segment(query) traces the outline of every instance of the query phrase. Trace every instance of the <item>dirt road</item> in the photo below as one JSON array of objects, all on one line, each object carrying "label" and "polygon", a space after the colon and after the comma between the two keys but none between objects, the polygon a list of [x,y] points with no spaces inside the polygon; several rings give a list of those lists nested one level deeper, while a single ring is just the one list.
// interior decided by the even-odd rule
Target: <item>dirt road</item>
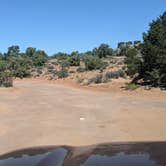
[{"label": "dirt road", "polygon": [[157,97],[152,99],[149,97],[134,97],[116,94],[87,91],[50,83],[42,81],[30,80],[20,80],[15,81],[14,88],[8,89],[0,89],[0,154],[17,149],[43,145],[72,145],[76,146],[81,145],[89,145],[117,141],[153,141],[166,140],[166,100],[161,100]]}]

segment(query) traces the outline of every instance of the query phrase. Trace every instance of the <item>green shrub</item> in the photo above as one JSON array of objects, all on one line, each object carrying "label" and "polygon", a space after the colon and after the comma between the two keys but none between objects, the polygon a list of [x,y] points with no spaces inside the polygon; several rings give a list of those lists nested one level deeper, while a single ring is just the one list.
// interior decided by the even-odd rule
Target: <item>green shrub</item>
[{"label": "green shrub", "polygon": [[130,83],[125,86],[125,90],[135,90],[139,88],[140,86],[136,84],[132,83]]},{"label": "green shrub", "polygon": [[27,77],[31,75],[30,72],[30,68],[33,66],[29,65],[29,64],[26,58],[20,57],[19,58],[11,57],[8,61],[8,70],[9,68],[12,73],[13,77],[15,77],[22,78]]},{"label": "green shrub", "polygon": [[38,66],[43,66],[47,60],[48,58],[47,54],[43,51],[41,50],[36,51],[33,55],[32,58],[33,65],[37,67]]},{"label": "green shrub", "polygon": [[83,82],[84,78],[78,78],[77,81],[77,83],[81,84]]},{"label": "green shrub", "polygon": [[117,65],[123,65],[125,63],[123,61],[119,61],[118,63],[117,61]]},{"label": "green shrub", "polygon": [[73,70],[69,70],[70,75],[71,74],[75,73],[75,71]]},{"label": "green shrub", "polygon": [[61,59],[58,59],[58,63],[60,64],[62,68],[73,66],[80,66],[80,59],[79,55],[73,55],[71,56],[66,56]]},{"label": "green shrub", "polygon": [[85,68],[81,67],[80,66],[77,70],[77,72],[81,72],[79,73],[84,72],[85,72]]},{"label": "green shrub", "polygon": [[61,70],[57,72],[58,78],[64,78],[68,77],[68,71],[66,69],[62,68]]},{"label": "green shrub", "polygon": [[105,77],[108,79],[116,78],[116,79],[120,77],[124,77],[123,78],[125,77],[125,72],[124,71],[120,69],[120,70],[108,72],[105,74]]},{"label": "green shrub", "polygon": [[0,71],[2,71],[6,69],[7,67],[7,63],[8,65],[7,61],[3,60],[0,60]]},{"label": "green shrub", "polygon": [[126,54],[125,61],[124,61],[127,67],[127,71],[126,71],[129,76],[134,77],[135,75],[135,74],[139,73],[139,72],[141,65],[141,59],[138,54],[138,51],[134,48],[130,49],[129,48],[126,52]]},{"label": "green shrub", "polygon": [[41,68],[37,68],[36,71],[40,76],[42,73],[42,69]]},{"label": "green shrub", "polygon": [[60,64],[58,63],[58,59],[57,61],[51,62],[51,64],[56,65]]},{"label": "green shrub", "polygon": [[3,71],[3,73],[1,70],[0,75],[0,87],[12,87],[13,85],[13,80],[11,72],[6,70],[7,71]]},{"label": "green shrub", "polygon": [[9,68],[9,66],[8,62],[2,59],[0,61],[0,87],[9,87],[13,86],[13,80],[12,75],[13,77],[12,72]]},{"label": "green shrub", "polygon": [[123,77],[125,76],[125,72],[122,70],[117,70],[119,71],[108,72],[105,74],[98,74],[94,77],[90,78],[84,78],[86,79],[82,78],[80,78],[76,81],[79,83],[83,83],[84,85],[88,85],[93,83],[96,84],[105,83],[110,82],[112,78],[116,78]]},{"label": "green shrub", "polygon": [[100,58],[104,58],[108,56],[112,56],[113,54],[113,49],[111,48],[110,47],[108,44],[103,44],[105,43],[101,44],[98,48],[94,48],[92,52],[93,55],[96,56]]},{"label": "green shrub", "polygon": [[119,77],[120,77],[124,78],[126,75],[125,71],[121,69],[117,71],[119,75]]},{"label": "green shrub", "polygon": [[71,57],[70,55],[68,59],[70,66],[80,66],[80,56],[78,55],[72,55]]},{"label": "green shrub", "polygon": [[111,82],[111,79],[105,76],[107,75],[103,74],[102,83],[106,83]]},{"label": "green shrub", "polygon": [[50,65],[46,67],[48,68],[46,69],[50,70],[54,70],[56,68],[54,66]]},{"label": "green shrub", "polygon": [[103,61],[102,59],[94,57],[89,56],[85,61],[85,69],[88,70],[96,70],[100,69],[101,70],[105,69],[108,65],[108,63]]},{"label": "green shrub", "polygon": [[25,67],[21,67],[19,68],[15,71],[13,71],[13,76],[15,77],[22,78],[29,77],[31,74],[29,70]]},{"label": "green shrub", "polygon": [[59,65],[60,64],[62,68],[66,68],[67,66],[67,68],[70,67],[70,63],[68,59],[69,58],[62,60],[59,61]]},{"label": "green shrub", "polygon": [[67,59],[69,55],[65,53],[61,52],[57,53],[52,56],[52,58],[56,58],[58,60],[66,60]]},{"label": "green shrub", "polygon": [[96,76],[89,79],[89,83],[93,83],[97,84],[102,83],[102,79],[103,75],[101,74],[100,74],[96,75]]},{"label": "green shrub", "polygon": [[[36,49],[32,47],[27,48],[25,53],[20,53],[20,51],[19,46],[12,46],[8,48],[8,52],[1,56],[0,63],[0,71],[3,71],[5,74],[5,71],[10,71],[10,77],[17,77],[22,78],[30,76],[31,74],[30,72],[33,67],[36,67],[43,66],[47,60],[47,55],[44,51],[40,50],[35,51],[37,50]],[[5,79],[5,76],[3,74],[3,78]],[[6,72],[7,76],[6,77],[8,77],[8,75]]]}]

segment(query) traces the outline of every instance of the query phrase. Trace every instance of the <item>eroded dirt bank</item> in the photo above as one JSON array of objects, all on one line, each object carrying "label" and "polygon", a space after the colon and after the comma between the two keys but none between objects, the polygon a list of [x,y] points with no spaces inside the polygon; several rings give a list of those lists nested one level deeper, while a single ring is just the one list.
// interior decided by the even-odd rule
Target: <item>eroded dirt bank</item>
[{"label": "eroded dirt bank", "polygon": [[14,88],[4,89],[0,89],[0,154],[17,149],[43,145],[72,145],[76,146],[85,145],[90,145],[100,143],[122,141],[162,141],[166,140],[166,97],[165,92],[161,93],[157,92],[148,92],[149,94],[143,94],[144,92],[139,91],[128,95],[128,93],[106,93],[106,91],[100,92],[74,88],[74,87],[63,85],[59,83],[54,84],[44,81],[26,79],[28,80],[17,80],[14,84]]}]

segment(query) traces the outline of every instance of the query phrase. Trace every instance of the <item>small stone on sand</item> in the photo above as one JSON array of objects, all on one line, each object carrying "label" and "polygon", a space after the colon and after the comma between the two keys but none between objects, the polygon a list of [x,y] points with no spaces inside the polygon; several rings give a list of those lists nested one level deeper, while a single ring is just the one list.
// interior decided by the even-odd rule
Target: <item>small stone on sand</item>
[{"label": "small stone on sand", "polygon": [[80,120],[80,121],[84,121],[86,119],[81,117]]}]

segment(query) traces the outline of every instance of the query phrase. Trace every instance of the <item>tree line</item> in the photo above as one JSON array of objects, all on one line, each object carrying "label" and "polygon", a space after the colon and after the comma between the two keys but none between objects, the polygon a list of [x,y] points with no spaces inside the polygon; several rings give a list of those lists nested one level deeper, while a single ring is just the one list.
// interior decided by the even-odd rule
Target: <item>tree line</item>
[{"label": "tree line", "polygon": [[9,47],[7,53],[0,53],[0,86],[11,86],[12,84],[11,82],[12,78],[17,77],[22,78],[30,76],[30,69],[44,66],[48,59],[56,58],[62,63],[62,67],[69,66],[80,66],[80,59],[84,60],[87,70],[92,70],[104,68],[107,64],[102,61],[102,59],[113,56],[125,56],[126,73],[132,78],[132,82],[140,84],[146,84],[152,86],[166,87],[166,12],[165,12],[155,20],[152,21],[149,26],[149,30],[145,33],[143,33],[143,41],[137,41],[119,42],[116,50],[112,48],[107,44],[102,44],[98,47],[86,52],[82,53],[75,51],[70,54],[61,52],[59,52],[49,57],[46,52],[42,50],[38,50],[33,47],[28,47],[24,52],[20,52],[19,46],[13,46]]}]

